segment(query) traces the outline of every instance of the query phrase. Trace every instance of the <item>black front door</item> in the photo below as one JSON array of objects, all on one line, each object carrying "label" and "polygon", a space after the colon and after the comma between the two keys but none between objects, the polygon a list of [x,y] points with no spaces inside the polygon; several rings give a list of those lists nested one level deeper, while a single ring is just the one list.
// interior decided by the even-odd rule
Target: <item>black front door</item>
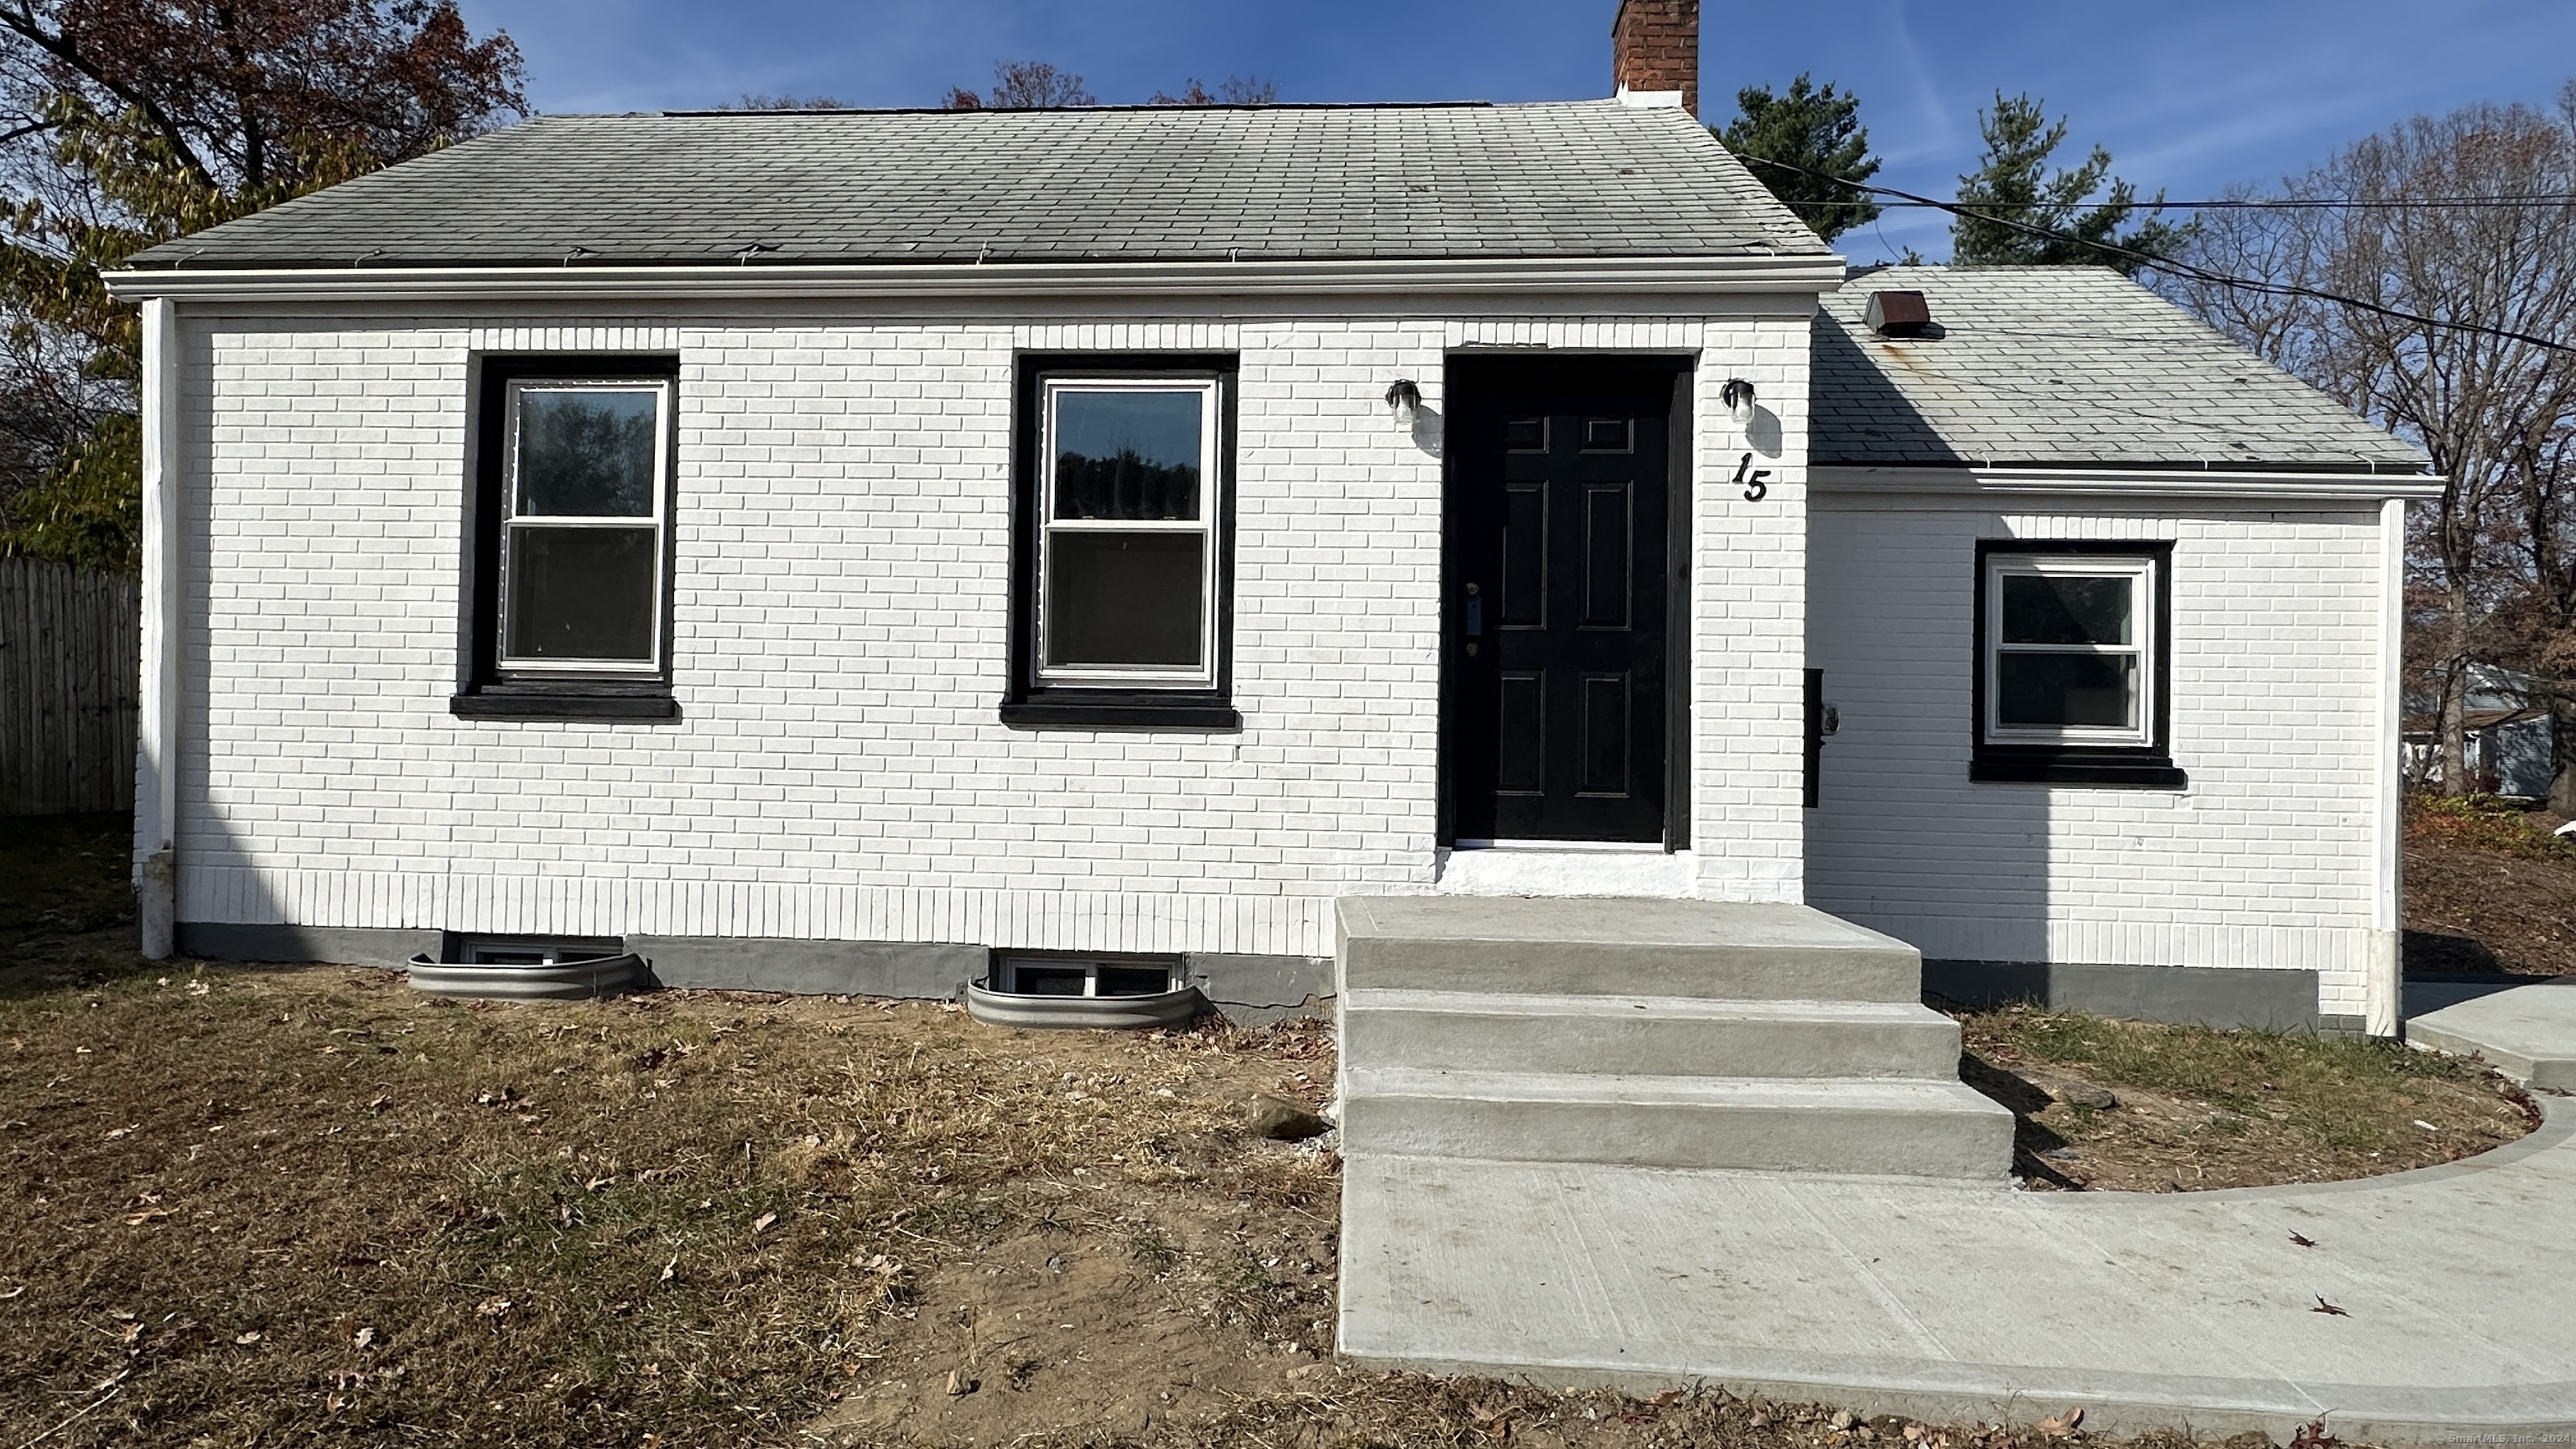
[{"label": "black front door", "polygon": [[1453,841],[1516,840],[1659,842],[1665,839],[1671,431],[1676,369],[1609,360],[1542,363],[1451,359],[1446,503],[1444,737]]}]

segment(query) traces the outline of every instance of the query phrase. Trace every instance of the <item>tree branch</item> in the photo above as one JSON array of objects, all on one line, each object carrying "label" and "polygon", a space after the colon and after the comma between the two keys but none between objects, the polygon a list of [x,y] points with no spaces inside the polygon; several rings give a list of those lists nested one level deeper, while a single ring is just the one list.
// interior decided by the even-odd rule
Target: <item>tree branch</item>
[{"label": "tree branch", "polygon": [[0,27],[11,31],[142,113],[172,149],[189,174],[212,190],[219,185],[174,118],[152,98],[111,78],[65,37],[47,33],[28,5],[0,5]]}]

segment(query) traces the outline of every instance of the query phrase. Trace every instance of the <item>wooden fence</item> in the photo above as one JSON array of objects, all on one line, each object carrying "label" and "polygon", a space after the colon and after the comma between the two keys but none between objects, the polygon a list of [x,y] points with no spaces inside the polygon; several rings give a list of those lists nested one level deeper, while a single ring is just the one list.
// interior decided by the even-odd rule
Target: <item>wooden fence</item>
[{"label": "wooden fence", "polygon": [[18,558],[0,558],[0,816],[129,810],[133,805],[139,678],[138,581],[136,577]]}]

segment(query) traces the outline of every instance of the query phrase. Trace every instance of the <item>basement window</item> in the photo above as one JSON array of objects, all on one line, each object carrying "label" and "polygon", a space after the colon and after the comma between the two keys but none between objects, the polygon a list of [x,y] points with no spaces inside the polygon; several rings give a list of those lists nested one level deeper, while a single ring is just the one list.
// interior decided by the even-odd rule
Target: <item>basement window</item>
[{"label": "basement window", "polygon": [[1986,542],[1978,550],[1975,750],[1970,777],[1979,780],[2178,787],[2186,780],[2171,762],[2168,739],[2169,544]]},{"label": "basement window", "polygon": [[1006,994],[1054,997],[1134,997],[1162,995],[1180,989],[1178,961],[1128,957],[1106,958],[1007,955],[997,958],[993,974],[993,989]]},{"label": "basement window", "polygon": [[447,933],[441,953],[442,962],[468,965],[547,966],[613,958],[625,954],[624,942],[617,938],[574,938]]}]

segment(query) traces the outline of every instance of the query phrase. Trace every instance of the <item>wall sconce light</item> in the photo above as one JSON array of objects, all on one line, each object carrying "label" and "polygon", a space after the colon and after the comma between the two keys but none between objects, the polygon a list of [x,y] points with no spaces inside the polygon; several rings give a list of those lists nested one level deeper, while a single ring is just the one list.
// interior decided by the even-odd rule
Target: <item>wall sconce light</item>
[{"label": "wall sconce light", "polygon": [[1736,377],[1724,383],[1721,390],[1721,400],[1735,422],[1740,425],[1751,425],[1756,415],[1755,388],[1750,382]]},{"label": "wall sconce light", "polygon": [[1411,379],[1398,379],[1386,390],[1385,399],[1398,426],[1410,428],[1415,421],[1422,403],[1422,396],[1417,385]]}]

